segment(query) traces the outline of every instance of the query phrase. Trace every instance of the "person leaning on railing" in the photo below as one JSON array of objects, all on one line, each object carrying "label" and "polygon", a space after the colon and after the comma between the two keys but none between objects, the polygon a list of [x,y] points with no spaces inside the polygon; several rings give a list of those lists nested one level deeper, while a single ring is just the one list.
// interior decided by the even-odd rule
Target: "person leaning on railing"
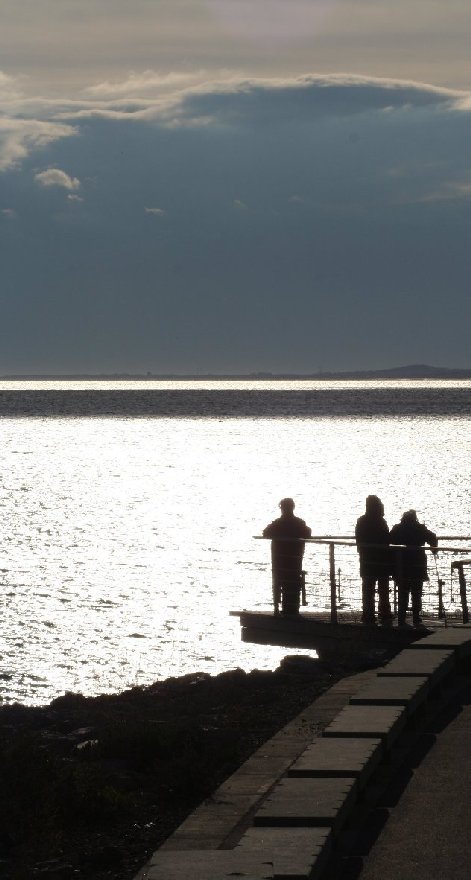
[{"label": "person leaning on railing", "polygon": [[423,524],[419,522],[415,510],[408,510],[402,515],[400,523],[393,526],[390,532],[390,544],[407,545],[395,551],[395,580],[398,586],[398,626],[406,626],[406,616],[409,600],[411,595],[413,623],[414,627],[421,627],[422,598],[423,582],[428,581],[427,562],[424,546],[427,542],[432,549],[432,553],[437,551],[437,536]]},{"label": "person leaning on railing", "polygon": [[377,495],[369,495],[366,499],[365,512],[356,522],[355,535],[360,563],[360,574],[362,582],[362,622],[366,624],[375,624],[375,585],[378,584],[378,616],[382,625],[387,626],[392,625],[392,617],[389,596],[389,579],[391,572],[391,562],[389,548],[389,529],[384,516],[384,506]]},{"label": "person leaning on railing", "polygon": [[272,539],[271,547],[272,565],[273,600],[275,614],[279,613],[279,605],[281,600],[281,609],[283,614],[299,614],[300,598],[302,583],[302,563],[305,545],[302,539],[311,537],[311,530],[302,519],[294,516],[295,503],[292,498],[285,498],[280,501],[281,516],[269,524],[263,531],[263,536]]}]

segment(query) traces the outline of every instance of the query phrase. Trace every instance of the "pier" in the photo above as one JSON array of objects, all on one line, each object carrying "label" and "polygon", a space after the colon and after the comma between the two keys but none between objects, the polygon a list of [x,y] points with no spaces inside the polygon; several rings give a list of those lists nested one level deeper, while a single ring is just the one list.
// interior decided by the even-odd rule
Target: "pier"
[{"label": "pier", "polygon": [[[467,573],[471,560],[468,556],[471,538],[467,536],[444,536],[439,540],[452,543],[438,546],[442,561],[442,573],[435,564],[430,581],[424,584],[424,598],[423,629],[419,630],[407,627],[369,625],[361,623],[361,593],[360,580],[353,567],[357,565],[355,540],[348,536],[319,536],[308,539],[303,543],[328,552],[323,570],[324,578],[307,588],[303,585],[303,595],[308,595],[299,615],[274,614],[272,610],[246,609],[230,612],[240,620],[242,641],[257,644],[299,649],[315,650],[322,659],[341,658],[348,663],[348,658],[362,655],[381,658],[395,652],[424,636],[427,631],[459,623],[467,624],[469,620],[467,589]],[[393,618],[397,616],[397,585],[392,581],[392,598]],[[390,549],[400,551],[401,547],[397,546]]]},{"label": "pier", "polygon": [[[270,611],[231,611],[232,616],[239,618],[241,627],[241,641],[262,645],[267,645],[298,649],[315,650],[322,660],[341,659],[347,664],[350,657],[358,660],[359,654],[381,656],[386,653],[395,652],[424,635],[411,628],[401,629],[394,627],[387,628],[362,624],[358,612],[345,615],[341,622],[332,623],[327,613],[305,612],[293,617],[274,616]],[[440,621],[428,618],[424,621],[426,627],[444,624]]]}]

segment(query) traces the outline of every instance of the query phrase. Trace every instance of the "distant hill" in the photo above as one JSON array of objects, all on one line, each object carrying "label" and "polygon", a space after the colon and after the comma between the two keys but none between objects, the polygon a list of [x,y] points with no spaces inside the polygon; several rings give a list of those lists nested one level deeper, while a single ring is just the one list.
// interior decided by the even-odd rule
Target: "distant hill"
[{"label": "distant hill", "polygon": [[327,374],[323,373],[321,378],[368,379],[461,379],[471,379],[471,369],[464,369],[437,367],[421,364],[389,368],[381,370],[340,372]]},{"label": "distant hill", "polygon": [[279,379],[309,379],[322,380],[349,379],[356,380],[399,379],[471,379],[471,369],[444,368],[420,364],[389,368],[381,370],[329,372],[325,371],[309,374],[279,374],[264,372],[253,373],[241,378],[274,380]]},{"label": "distant hill", "polygon": [[330,372],[320,371],[313,373],[285,373],[257,372],[238,374],[231,374],[209,373],[205,374],[153,373],[138,374],[124,373],[102,374],[11,374],[0,377],[4,381],[30,381],[34,380],[77,381],[81,380],[106,381],[130,381],[183,380],[187,381],[218,380],[331,380],[339,379],[348,380],[408,379],[471,379],[471,369],[463,369],[439,367],[421,364],[415,364],[379,370]]}]

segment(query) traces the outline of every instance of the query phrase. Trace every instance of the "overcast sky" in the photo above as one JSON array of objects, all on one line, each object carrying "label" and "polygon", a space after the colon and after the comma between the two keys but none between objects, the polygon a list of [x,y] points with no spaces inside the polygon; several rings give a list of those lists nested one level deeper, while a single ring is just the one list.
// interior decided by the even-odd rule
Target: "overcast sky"
[{"label": "overcast sky", "polygon": [[0,373],[95,372],[303,372],[375,368],[420,363],[471,368],[469,279],[471,266],[471,6],[462,0],[443,3],[425,0],[145,0],[0,0],[0,223],[1,319]]}]

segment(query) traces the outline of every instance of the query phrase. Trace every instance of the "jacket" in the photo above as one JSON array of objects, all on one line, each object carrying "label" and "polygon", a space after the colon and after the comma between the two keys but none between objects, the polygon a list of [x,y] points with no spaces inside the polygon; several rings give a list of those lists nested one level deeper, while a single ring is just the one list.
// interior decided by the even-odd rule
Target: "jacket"
[{"label": "jacket", "polygon": [[426,551],[422,547],[426,543],[433,547],[437,547],[437,536],[423,524],[418,522],[401,523],[392,527],[390,534],[390,544],[400,544],[409,545],[395,552],[395,578],[399,583],[402,579],[422,582],[428,580]]},{"label": "jacket", "polygon": [[[355,537],[360,560],[360,577],[372,577],[376,578],[387,576],[391,573],[392,564],[389,546],[390,535],[388,525],[383,517],[366,513],[357,520],[355,531]],[[381,545],[377,547],[363,546],[368,544]]]}]

